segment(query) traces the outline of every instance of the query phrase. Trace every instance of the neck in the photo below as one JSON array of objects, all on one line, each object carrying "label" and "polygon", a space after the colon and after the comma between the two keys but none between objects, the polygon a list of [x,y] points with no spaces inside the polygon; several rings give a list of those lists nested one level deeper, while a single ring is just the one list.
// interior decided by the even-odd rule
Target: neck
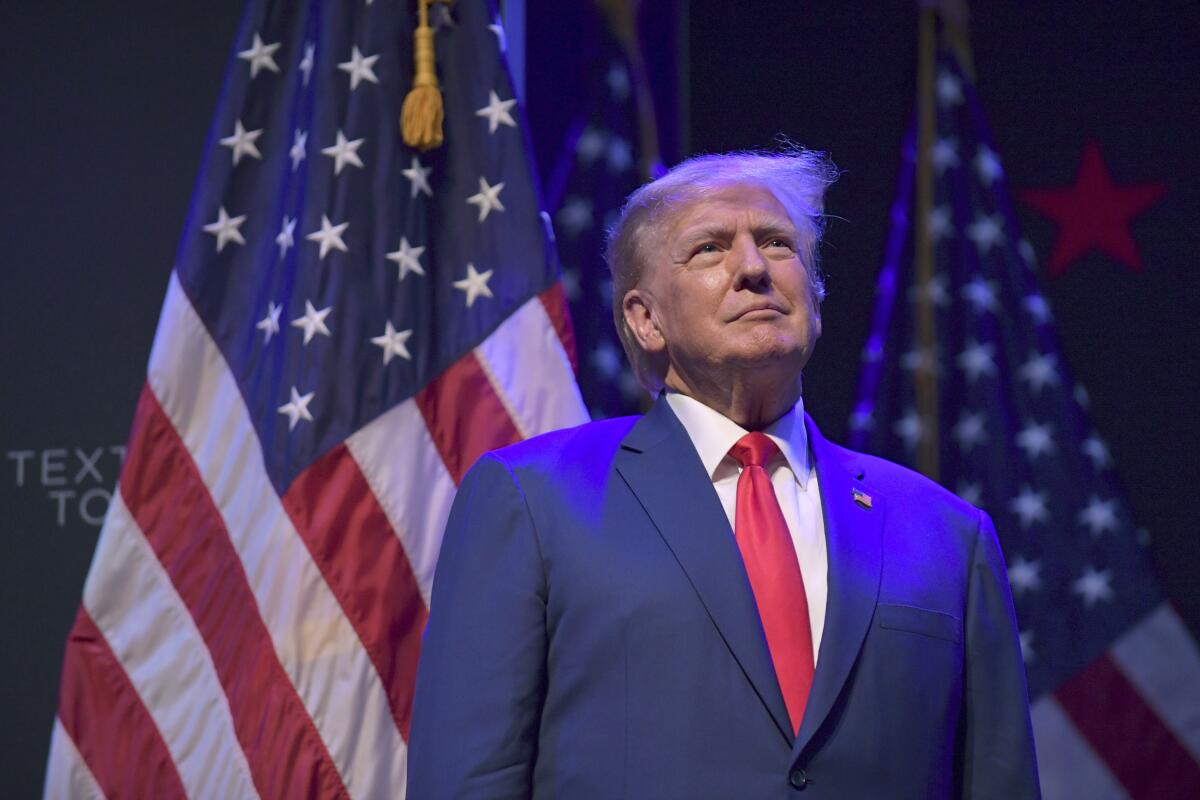
[{"label": "neck", "polygon": [[667,389],[691,397],[750,431],[762,430],[791,410],[802,395],[802,380],[799,374],[790,379],[780,380],[760,372],[748,375],[726,376],[729,380],[717,381],[689,380],[672,368],[668,372],[664,382]]}]

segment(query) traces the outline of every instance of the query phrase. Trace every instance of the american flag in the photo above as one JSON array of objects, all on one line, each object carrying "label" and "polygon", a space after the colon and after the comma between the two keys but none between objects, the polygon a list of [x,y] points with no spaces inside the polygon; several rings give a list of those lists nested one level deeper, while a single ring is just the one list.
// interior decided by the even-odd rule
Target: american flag
[{"label": "american flag", "polygon": [[872,331],[864,351],[859,398],[850,422],[850,445],[920,468],[994,516],[1008,564],[1029,684],[1042,787],[1046,798],[1200,798],[1200,653],[1185,626],[1158,588],[1147,547],[1150,534],[1137,526],[1125,501],[1104,439],[1088,420],[1086,392],[1072,378],[1062,353],[1050,307],[1039,288],[1032,246],[1021,237],[1002,163],[959,48],[945,46],[929,63],[926,100],[927,139],[919,136],[920,122],[906,141]]},{"label": "american flag", "polygon": [[[639,30],[636,3],[624,0],[607,4],[602,12],[585,4],[555,13],[558,18],[569,17],[587,30],[590,48],[575,80],[580,95],[545,180],[545,199],[553,214],[563,266],[563,281],[575,324],[575,334],[580,357],[578,383],[594,419],[636,413],[644,409],[648,398],[626,361],[609,310],[612,304],[612,280],[603,257],[606,231],[613,225],[624,199],[653,173],[660,171],[658,130]],[[658,47],[669,47],[672,42],[655,42]]]},{"label": "american flag", "polygon": [[67,646],[46,782],[47,797],[403,797],[413,681],[443,526],[458,480],[480,453],[546,430],[587,421],[570,365],[571,339],[548,220],[539,208],[521,116],[505,64],[503,29],[490,3],[473,0],[435,8],[437,62],[445,103],[445,145],[424,153],[409,148],[399,139],[400,106],[412,80],[414,15],[409,3],[254,2],[241,23],[165,301],[123,468]]}]

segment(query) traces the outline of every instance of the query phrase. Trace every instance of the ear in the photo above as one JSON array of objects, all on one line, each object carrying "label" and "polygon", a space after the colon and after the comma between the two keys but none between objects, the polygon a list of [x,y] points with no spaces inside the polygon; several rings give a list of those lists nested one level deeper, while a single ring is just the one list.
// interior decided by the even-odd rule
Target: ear
[{"label": "ear", "polygon": [[642,290],[636,288],[628,291],[623,298],[622,305],[624,321],[630,332],[642,350],[648,353],[657,353],[663,351],[666,345],[665,339],[658,325],[652,310],[653,299]]}]

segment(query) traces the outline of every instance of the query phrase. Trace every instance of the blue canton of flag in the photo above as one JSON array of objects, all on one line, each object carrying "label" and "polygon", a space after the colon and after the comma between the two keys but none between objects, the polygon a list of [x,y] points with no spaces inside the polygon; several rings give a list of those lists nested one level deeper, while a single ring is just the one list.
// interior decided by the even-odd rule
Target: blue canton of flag
[{"label": "blue canton of flag", "polygon": [[[1008,565],[1030,690],[1043,789],[1046,797],[1200,797],[1200,661],[1193,641],[1157,586],[1146,547],[1149,535],[1137,527],[1119,487],[1107,446],[1088,420],[1086,392],[1073,381],[1062,354],[1051,310],[1037,283],[1032,246],[1020,235],[1004,170],[974,88],[954,50],[940,50],[929,87],[933,124],[926,158],[920,159],[916,131],[907,138],[885,261],[879,277],[874,325],[864,351],[859,396],[850,424],[849,445],[923,470],[994,517]],[[927,170],[928,202],[920,201],[921,166]],[[925,241],[928,245],[925,275],[919,265]]]},{"label": "blue canton of flag", "polygon": [[215,125],[218,141],[206,158],[179,254],[177,276],[233,369],[256,423],[273,481],[280,492],[319,455],[384,410],[411,396],[489,334],[500,320],[557,280],[557,265],[545,235],[507,73],[498,53],[498,37],[484,24],[472,24],[483,3],[462,3],[438,32],[439,69],[446,100],[446,146],[422,154],[403,146],[397,130],[411,68],[411,53],[395,44],[412,40],[412,20],[402,4],[371,4],[344,14],[334,6],[314,2],[263,11],[260,25],[227,82]]},{"label": "blue canton of flag", "polygon": [[444,108],[444,146],[421,153],[402,144],[399,127],[402,101],[412,82],[415,15],[407,3],[254,2],[248,5],[227,74],[158,329],[119,487],[104,526],[66,653],[46,784],[46,797],[403,797],[415,672],[442,532],[458,482],[479,454],[531,435],[587,421],[571,368],[571,337],[547,215],[541,213],[521,114],[504,61],[505,33],[489,2],[466,0],[431,9]]},{"label": "blue canton of flag", "polygon": [[[648,398],[626,361],[611,316],[613,283],[603,257],[606,232],[612,225],[624,199],[646,179],[645,169],[657,151],[657,143],[643,140],[639,115],[654,115],[648,101],[639,110],[638,91],[647,92],[626,48],[638,46],[636,40],[624,46],[596,13],[598,57],[587,65],[586,99],[566,133],[553,169],[547,179],[546,199],[552,211],[563,268],[564,291],[570,303],[580,355],[579,386],[594,419],[642,412]],[[632,16],[634,3],[622,8]]]}]

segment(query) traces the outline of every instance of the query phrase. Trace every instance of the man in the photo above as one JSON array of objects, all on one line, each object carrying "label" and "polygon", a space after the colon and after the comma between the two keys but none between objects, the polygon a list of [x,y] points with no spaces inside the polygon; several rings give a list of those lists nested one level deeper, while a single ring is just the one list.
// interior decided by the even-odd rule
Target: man
[{"label": "man", "polygon": [[828,443],[803,413],[801,372],[821,331],[822,282],[816,265],[824,191],[836,173],[821,155],[803,151],[778,155],[740,154],[695,158],[631,195],[610,237],[615,321],[639,379],[658,399],[645,417],[609,420],[539,437],[481,458],[460,487],[442,547],[417,683],[409,765],[411,798],[786,798],[1025,798],[1039,796],[1023,669],[1003,562],[989,517],[914,472]]}]

